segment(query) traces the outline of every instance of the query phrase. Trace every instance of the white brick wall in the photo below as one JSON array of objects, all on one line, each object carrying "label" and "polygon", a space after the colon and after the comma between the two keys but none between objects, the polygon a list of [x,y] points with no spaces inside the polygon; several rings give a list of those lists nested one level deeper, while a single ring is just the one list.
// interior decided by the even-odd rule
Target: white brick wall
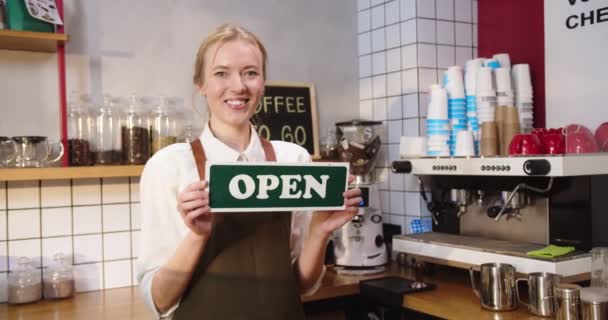
[{"label": "white brick wall", "polygon": [[139,178],[114,178],[112,179],[87,179],[48,181],[0,182],[0,303],[7,301],[7,281],[8,271],[14,269],[18,258],[22,256],[30,257],[37,268],[49,265],[55,253],[61,252],[70,257],[73,263],[77,291],[86,291],[135,285],[136,281],[133,277],[140,229],[139,220]]},{"label": "white brick wall", "polygon": [[410,220],[430,216],[418,192],[417,179],[411,175],[390,174],[389,164],[398,158],[399,137],[403,135],[421,135],[425,130],[423,121],[426,116],[427,91],[430,84],[438,83],[447,67],[456,64],[462,64],[477,55],[477,0],[401,0],[379,1],[359,0],[358,5],[359,72],[360,94],[360,118],[384,121],[388,139],[383,139],[382,153],[377,163],[376,178],[380,183],[381,205],[385,221],[402,226],[403,233],[408,233]]}]

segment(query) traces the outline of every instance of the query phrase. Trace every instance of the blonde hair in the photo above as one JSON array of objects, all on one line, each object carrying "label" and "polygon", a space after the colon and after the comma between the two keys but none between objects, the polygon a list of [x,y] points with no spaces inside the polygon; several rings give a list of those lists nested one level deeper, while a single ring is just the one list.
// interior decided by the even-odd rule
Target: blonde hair
[{"label": "blonde hair", "polygon": [[259,49],[262,55],[262,74],[264,81],[266,78],[266,74],[267,52],[264,46],[259,39],[259,38],[249,31],[242,27],[231,24],[224,24],[219,27],[204,39],[197,52],[195,63],[193,80],[194,84],[200,87],[203,87],[204,75],[205,55],[208,49],[217,43],[222,44],[234,40],[241,39],[249,42]]}]

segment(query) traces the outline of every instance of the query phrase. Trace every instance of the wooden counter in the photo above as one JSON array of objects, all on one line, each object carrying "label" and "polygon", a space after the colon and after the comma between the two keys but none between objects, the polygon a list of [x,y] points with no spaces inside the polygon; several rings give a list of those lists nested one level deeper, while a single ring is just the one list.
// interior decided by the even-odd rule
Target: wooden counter
[{"label": "wooden counter", "polygon": [[[18,306],[4,304],[0,305],[0,319],[19,320],[76,320],[85,319],[89,320],[114,319],[147,320],[154,319],[145,307],[137,289],[133,287],[124,288],[78,294],[72,299],[56,301],[43,301],[33,304]],[[445,319],[464,320],[491,320],[540,320],[545,318],[532,316],[522,308],[511,312],[490,312],[481,308],[479,302],[471,290],[467,274],[465,270],[454,269],[440,272],[434,276],[425,278],[425,281],[431,281],[437,285],[437,289],[404,296],[403,307]],[[303,301],[307,302],[358,294],[359,292],[358,284],[360,280],[376,278],[388,275],[397,275],[412,279],[414,274],[408,269],[402,269],[394,267],[386,273],[364,276],[353,276],[339,275],[329,268],[323,281],[322,286],[313,296],[303,297]]]}]

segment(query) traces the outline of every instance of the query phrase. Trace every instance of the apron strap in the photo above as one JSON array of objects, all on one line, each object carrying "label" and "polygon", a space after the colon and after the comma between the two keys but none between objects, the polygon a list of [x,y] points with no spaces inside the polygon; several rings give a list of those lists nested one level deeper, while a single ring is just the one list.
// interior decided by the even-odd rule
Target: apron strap
[{"label": "apron strap", "polygon": [[[192,151],[194,156],[197,169],[200,179],[203,180],[205,179],[205,170],[206,156],[200,139],[196,139],[190,143]],[[266,161],[272,162],[276,162],[276,155],[273,147],[271,143],[267,140],[263,138],[259,138],[261,143],[265,154]]]},{"label": "apron strap", "polygon": [[205,168],[206,158],[204,150],[201,143],[199,139],[195,139],[194,141],[190,142],[191,148],[194,156],[197,169],[200,179],[201,180],[205,180]]}]

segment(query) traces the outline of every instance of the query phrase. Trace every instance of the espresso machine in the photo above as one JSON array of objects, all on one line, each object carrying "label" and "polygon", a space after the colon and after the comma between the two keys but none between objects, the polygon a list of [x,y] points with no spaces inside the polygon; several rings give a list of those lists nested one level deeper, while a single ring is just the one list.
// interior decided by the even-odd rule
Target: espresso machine
[{"label": "espresso machine", "polygon": [[374,164],[381,145],[381,141],[378,132],[383,122],[375,121],[352,120],[354,121],[336,123],[338,139],[338,153],[341,161],[350,162],[350,173],[356,177],[348,188],[359,188],[362,193],[362,201],[357,215],[341,228],[335,231],[333,239],[334,254],[338,272],[355,269],[364,270],[369,273],[384,270],[384,266],[387,262],[387,250],[383,235],[383,225],[378,186],[373,177]]},{"label": "espresso machine", "polygon": [[[515,266],[518,273],[526,274],[536,272],[554,273],[573,281],[584,280],[589,277],[591,248],[608,245],[608,214],[608,204],[604,191],[608,189],[608,154],[590,154],[522,157],[453,157],[445,158],[429,157],[404,159],[392,162],[393,172],[414,174],[419,178],[422,196],[433,219],[433,232],[398,236],[393,238],[393,250],[403,252],[429,262],[466,268],[486,263],[507,263]],[[549,245],[574,247],[574,251],[563,256],[542,258],[529,256],[529,252],[541,249]]]}]

